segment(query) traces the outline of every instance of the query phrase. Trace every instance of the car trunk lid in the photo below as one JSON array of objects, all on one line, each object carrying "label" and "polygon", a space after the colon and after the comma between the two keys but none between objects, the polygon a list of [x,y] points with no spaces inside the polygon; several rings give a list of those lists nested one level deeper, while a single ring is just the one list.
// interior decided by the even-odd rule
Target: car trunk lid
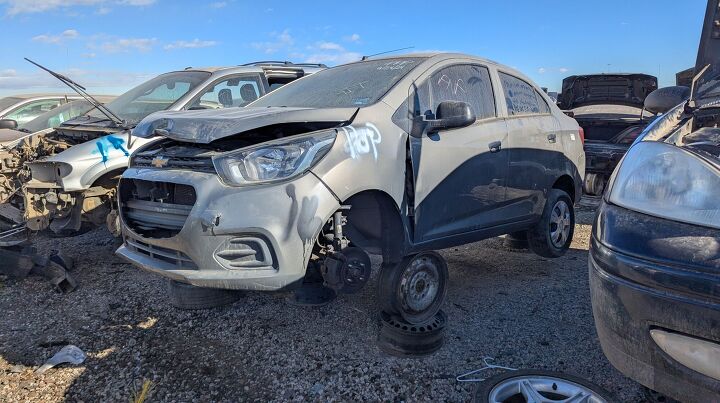
[{"label": "car trunk lid", "polygon": [[632,106],[642,108],[646,96],[658,88],[658,81],[656,77],[644,74],[599,74],[597,75],[580,75],[567,77],[563,80],[562,91],[559,97],[559,104],[562,109],[568,110],[582,106],[604,104],[614,104]]}]

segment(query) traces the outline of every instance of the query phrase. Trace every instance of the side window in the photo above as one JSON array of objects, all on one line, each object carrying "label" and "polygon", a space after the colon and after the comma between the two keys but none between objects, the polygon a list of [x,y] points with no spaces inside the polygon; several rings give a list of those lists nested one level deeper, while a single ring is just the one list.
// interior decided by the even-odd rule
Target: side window
[{"label": "side window", "polygon": [[41,114],[49,111],[55,108],[61,104],[61,100],[57,99],[53,99],[49,100],[43,100],[31,102],[23,106],[9,114],[5,118],[15,120],[20,124],[28,122]]},{"label": "side window", "polygon": [[258,76],[254,75],[250,76],[237,76],[218,82],[205,90],[200,97],[191,104],[190,109],[213,109],[244,106],[260,97],[261,93],[260,89],[262,85]]},{"label": "side window", "polygon": [[536,91],[536,94],[538,99],[539,109],[539,113],[542,114],[549,114],[550,112],[550,108],[545,99],[540,93]]},{"label": "side window", "polygon": [[488,68],[480,66],[467,64],[450,66],[437,71],[427,80],[420,85],[411,95],[414,107],[415,116],[422,114],[430,116],[434,114],[439,104],[444,101],[462,101],[468,103],[473,109],[478,120],[497,116],[493,91]]},{"label": "side window", "polygon": [[518,115],[549,113],[549,107],[531,85],[524,81],[513,76],[500,72],[499,75],[506,101],[507,108],[509,116]]}]

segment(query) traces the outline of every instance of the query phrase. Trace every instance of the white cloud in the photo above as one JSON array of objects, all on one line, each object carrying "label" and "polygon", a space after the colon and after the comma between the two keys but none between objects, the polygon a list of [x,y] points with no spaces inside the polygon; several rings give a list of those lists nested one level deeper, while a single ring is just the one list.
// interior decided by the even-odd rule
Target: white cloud
[{"label": "white cloud", "polygon": [[223,1],[217,1],[219,2],[214,2],[210,4],[210,7],[213,8],[217,9],[226,7],[227,6],[227,2]]},{"label": "white cloud", "polygon": [[50,44],[59,44],[67,40],[77,38],[79,35],[78,31],[74,29],[68,29],[57,35],[50,35],[46,34],[38,35],[32,38],[33,41]]},{"label": "white cloud", "polygon": [[68,8],[76,6],[101,6],[102,11],[104,5],[108,5],[112,4],[128,6],[148,6],[154,4],[156,0],[0,0],[0,5],[6,5],[5,14],[11,16],[27,13],[39,13],[54,10],[60,8]]},{"label": "white cloud", "polygon": [[91,52],[89,53],[85,53],[81,54],[81,57],[86,58],[94,58],[98,55],[95,53]]},{"label": "white cloud", "polygon": [[359,53],[355,52],[346,52],[332,53],[326,52],[328,53],[319,53],[313,54],[307,57],[306,62],[311,63],[342,64],[360,60],[363,56]]},{"label": "white cloud", "polygon": [[560,67],[558,71],[561,73],[566,73],[570,70],[569,69],[565,67]]},{"label": "white cloud", "polygon": [[325,50],[345,51],[344,50],[344,48],[340,45],[336,43],[330,42],[320,42],[315,45],[320,49]]},{"label": "white cloud", "polygon": [[275,32],[270,34],[272,41],[264,42],[257,42],[250,44],[255,48],[262,51],[266,54],[272,54],[277,52],[281,50],[286,50],[294,45],[295,42],[293,37],[289,34],[289,29],[285,29],[285,30],[279,33]]},{"label": "white cloud", "polygon": [[211,47],[216,45],[217,43],[216,41],[200,40],[196,38],[194,40],[190,41],[179,40],[164,46],[164,50],[169,50],[187,48],[198,48]]},{"label": "white cloud", "polygon": [[121,53],[136,50],[134,51],[146,52],[150,51],[157,41],[157,38],[122,38],[111,41],[106,41],[100,45],[100,49],[108,53]]},{"label": "white cloud", "polygon": [[356,43],[360,41],[360,35],[356,33],[353,33],[353,34],[344,38],[346,41],[350,42],[354,42]]},{"label": "white cloud", "polygon": [[105,6],[101,7],[96,10],[96,14],[100,15],[104,15],[108,14],[113,10],[109,7],[103,7]]},{"label": "white cloud", "polygon": [[538,69],[538,73],[541,74],[542,74],[546,73],[547,69],[543,67],[541,67]]},{"label": "white cloud", "polygon": [[[155,76],[151,73],[139,73],[123,71],[92,71],[72,68],[60,72],[86,87],[90,93],[99,93],[98,88],[113,88],[112,93],[121,93],[134,86]],[[50,91],[69,92],[72,91],[59,81],[43,71],[36,71],[19,73],[12,70],[0,70],[0,93],[6,94],[24,92],[37,92]]]}]

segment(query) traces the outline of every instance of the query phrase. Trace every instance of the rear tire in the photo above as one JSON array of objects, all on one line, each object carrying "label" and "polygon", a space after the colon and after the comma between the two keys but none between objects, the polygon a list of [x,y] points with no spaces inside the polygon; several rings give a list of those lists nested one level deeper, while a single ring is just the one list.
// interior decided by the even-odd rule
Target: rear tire
[{"label": "rear tire", "polygon": [[551,189],[548,194],[545,207],[540,221],[531,229],[527,233],[528,243],[531,250],[535,253],[543,257],[550,258],[555,258],[563,256],[569,248],[574,232],[575,218],[575,214],[572,200],[566,192],[558,189]]},{"label": "rear tire", "polygon": [[170,304],[175,307],[184,310],[192,310],[209,309],[229,304],[235,302],[242,296],[242,292],[233,290],[217,289],[192,286],[188,284],[173,280],[168,280],[167,289]]}]

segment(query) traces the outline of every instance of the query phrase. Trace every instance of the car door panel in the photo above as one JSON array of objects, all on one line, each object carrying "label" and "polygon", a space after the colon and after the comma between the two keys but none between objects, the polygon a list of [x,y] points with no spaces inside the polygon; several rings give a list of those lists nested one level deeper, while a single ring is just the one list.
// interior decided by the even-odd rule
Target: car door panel
[{"label": "car door panel", "polygon": [[474,124],[466,127],[421,134],[410,141],[412,163],[414,172],[414,237],[416,242],[422,242],[472,231],[499,224],[503,219],[494,211],[505,202],[505,190],[508,162],[508,155],[504,147],[507,143],[507,133],[505,121],[497,116],[497,110],[489,71],[485,66],[457,64],[440,67],[415,87],[409,98],[413,100],[413,115],[432,119],[434,112],[441,101],[463,101],[471,105],[478,119]]}]

